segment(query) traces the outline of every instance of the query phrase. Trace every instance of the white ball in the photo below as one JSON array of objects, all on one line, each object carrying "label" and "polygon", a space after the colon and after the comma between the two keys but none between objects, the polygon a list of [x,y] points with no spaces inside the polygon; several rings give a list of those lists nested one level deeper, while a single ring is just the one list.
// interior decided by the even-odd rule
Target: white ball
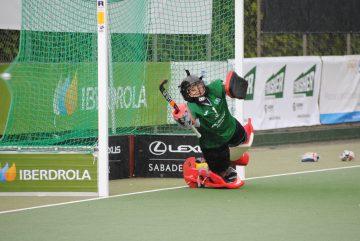
[{"label": "white ball", "polygon": [[354,152],[347,150],[345,150],[341,153],[340,158],[343,161],[352,161],[355,157],[355,156]]},{"label": "white ball", "polygon": [[10,80],[11,78],[11,74],[9,73],[5,73],[7,72],[1,74],[1,78],[5,80]]}]

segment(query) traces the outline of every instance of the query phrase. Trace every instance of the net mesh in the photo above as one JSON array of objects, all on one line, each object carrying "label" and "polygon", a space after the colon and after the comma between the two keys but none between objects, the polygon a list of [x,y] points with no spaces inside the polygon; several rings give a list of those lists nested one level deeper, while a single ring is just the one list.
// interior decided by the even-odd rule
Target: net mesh
[{"label": "net mesh", "polygon": [[[170,109],[158,89],[161,80],[168,78],[169,82],[166,87],[177,102],[184,102],[177,87],[185,76],[185,69],[189,69],[192,74],[204,76],[205,81],[210,82],[216,79],[223,79],[230,67],[228,60],[234,58],[234,1],[206,0],[165,1],[157,0],[145,1],[139,0],[113,0],[108,3],[109,37],[109,84],[110,88],[109,119],[109,134],[133,134],[190,133],[179,128],[170,118]],[[74,147],[95,147],[97,138],[97,38],[96,1],[86,0],[54,0],[50,1],[22,0],[22,24],[20,35],[19,54],[6,71],[10,76],[2,89],[9,91],[10,105],[3,110],[6,119],[0,146],[35,147],[53,146]]]},{"label": "net mesh", "polygon": [[77,141],[81,138],[95,136],[94,126],[97,122],[96,112],[92,113],[80,111],[83,107],[81,101],[81,97],[85,93],[83,89],[84,85],[94,85],[97,76],[96,24],[96,15],[88,13],[96,12],[96,6],[90,1],[53,1],[45,3],[27,0],[22,2],[22,25],[20,37],[19,54],[7,71],[11,75],[11,79],[5,82],[11,94],[11,103],[8,114],[4,135],[1,141],[1,146],[24,146],[69,145],[88,145],[87,140]]}]

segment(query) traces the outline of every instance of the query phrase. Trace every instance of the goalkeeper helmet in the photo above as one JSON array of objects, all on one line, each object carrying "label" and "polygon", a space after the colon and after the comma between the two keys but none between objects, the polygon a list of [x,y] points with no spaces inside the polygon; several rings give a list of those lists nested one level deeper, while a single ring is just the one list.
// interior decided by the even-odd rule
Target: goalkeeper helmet
[{"label": "goalkeeper helmet", "polygon": [[208,93],[207,88],[205,85],[204,81],[202,80],[203,76],[199,77],[190,74],[189,70],[185,70],[187,74],[187,77],[183,80],[179,86],[180,90],[181,93],[185,101],[192,102],[196,102],[202,99]]}]

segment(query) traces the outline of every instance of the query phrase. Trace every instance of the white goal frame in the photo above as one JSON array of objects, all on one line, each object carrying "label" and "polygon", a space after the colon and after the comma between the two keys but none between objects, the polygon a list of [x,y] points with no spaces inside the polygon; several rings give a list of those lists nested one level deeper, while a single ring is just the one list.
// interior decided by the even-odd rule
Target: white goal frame
[{"label": "white goal frame", "polygon": [[[98,138],[98,192],[100,197],[105,197],[109,196],[109,175],[108,145],[108,120],[109,92],[108,88],[109,84],[108,69],[109,58],[108,41],[107,10],[107,0],[97,0],[98,32],[98,125],[99,131]],[[242,65],[244,56],[244,0],[235,0],[235,71],[241,76],[243,76],[243,69]],[[245,179],[245,167],[239,166],[236,168],[240,178]],[[242,110],[240,110],[240,116],[237,117],[242,119]]]}]

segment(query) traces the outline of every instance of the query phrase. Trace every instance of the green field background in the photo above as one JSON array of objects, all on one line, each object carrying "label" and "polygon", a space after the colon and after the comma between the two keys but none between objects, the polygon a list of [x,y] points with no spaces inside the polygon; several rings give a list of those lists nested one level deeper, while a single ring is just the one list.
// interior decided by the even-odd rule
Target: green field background
[{"label": "green field background", "polygon": [[0,225],[7,231],[2,234],[3,240],[55,240],[59,241],[72,240],[117,240],[138,241],[142,240],[153,241],[191,241],[206,240],[211,241],[226,240],[277,241],[282,240],[305,241],[317,241],[321,240],[332,241],[344,240],[349,241],[358,241],[360,234],[360,215],[359,211],[360,189],[360,168],[330,172],[314,173],[255,180],[249,180],[245,186],[239,190],[227,190],[193,189],[186,188],[106,199],[89,202],[77,203],[70,205],[31,210],[24,212],[5,214],[0,215]]},{"label": "green field background", "polygon": [[[83,241],[87,240],[168,241],[197,241],[201,240],[212,241],[226,240],[277,241],[287,240],[296,241],[358,241],[360,236],[360,167],[358,158],[350,162],[342,162],[338,156],[345,148],[357,152],[360,148],[360,139],[343,141],[254,148],[250,150],[250,161],[246,169],[245,185],[238,190],[192,189],[186,188],[184,180],[180,178],[131,178],[110,181],[110,198],[85,200],[78,202],[81,197],[28,197],[0,196],[0,226],[6,231],[1,235],[2,240],[13,241],[42,240],[65,241],[72,240]],[[310,151],[321,154],[318,162],[300,162],[301,154]],[[25,207],[25,210],[13,210]],[[161,188],[174,188],[170,190]]]}]

